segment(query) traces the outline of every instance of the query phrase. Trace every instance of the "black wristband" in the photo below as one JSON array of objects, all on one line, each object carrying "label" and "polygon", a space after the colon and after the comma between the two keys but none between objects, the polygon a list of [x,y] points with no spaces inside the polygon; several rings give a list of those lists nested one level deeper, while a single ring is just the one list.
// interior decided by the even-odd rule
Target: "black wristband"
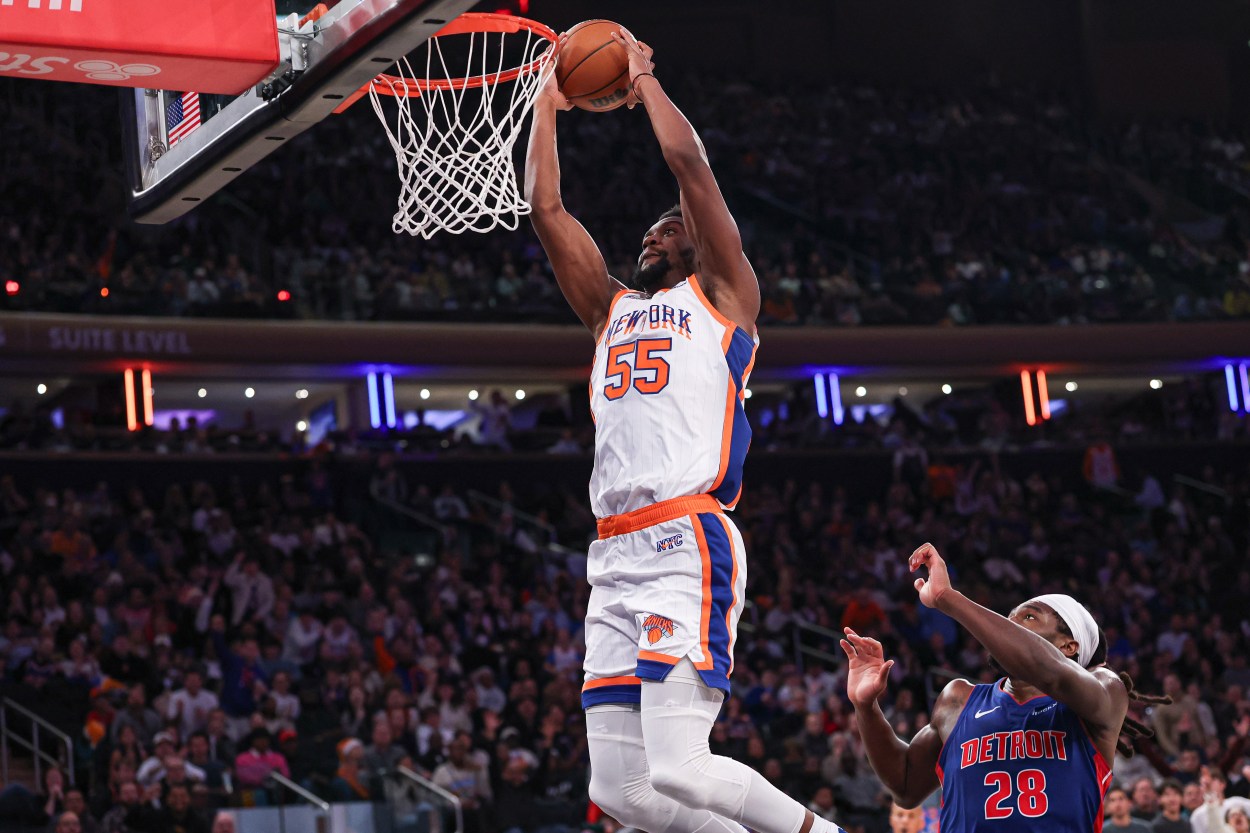
[{"label": "black wristband", "polygon": [[637,81],[645,77],[651,77],[655,80],[656,76],[650,72],[637,75],[631,82],[630,92],[640,101],[642,101],[636,90],[636,85]]}]

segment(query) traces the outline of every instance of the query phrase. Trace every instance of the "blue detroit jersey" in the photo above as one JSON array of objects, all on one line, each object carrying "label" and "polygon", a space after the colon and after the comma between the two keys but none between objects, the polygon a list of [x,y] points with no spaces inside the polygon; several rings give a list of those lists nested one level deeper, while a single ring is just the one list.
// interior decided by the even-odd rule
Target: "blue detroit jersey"
[{"label": "blue detroit jersey", "polygon": [[943,789],[939,828],[944,833],[970,833],[977,830],[1010,833],[1099,833],[1103,825],[1103,797],[1111,781],[1111,768],[1096,749],[1079,717],[1070,708],[1048,696],[1039,696],[1019,704],[1002,689],[1003,680],[993,684],[975,685],[940,753],[936,770]]}]

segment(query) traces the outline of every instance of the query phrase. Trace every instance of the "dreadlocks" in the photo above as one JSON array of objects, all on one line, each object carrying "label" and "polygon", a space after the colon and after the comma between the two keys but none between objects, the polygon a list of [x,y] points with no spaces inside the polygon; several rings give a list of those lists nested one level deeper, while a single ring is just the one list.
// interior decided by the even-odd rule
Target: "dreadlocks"
[{"label": "dreadlocks", "polygon": [[[1126,714],[1117,741],[1117,751],[1126,758],[1132,757],[1135,753],[1133,742],[1140,738],[1150,738],[1155,734],[1152,728]],[[1130,701],[1151,704],[1172,704],[1171,696],[1147,694],[1136,690],[1134,681],[1127,671],[1118,671],[1117,675],[1126,688]],[[1108,647],[1105,632],[1098,628],[1099,643],[1087,667],[1092,668],[1107,665]],[[1065,635],[1071,637],[1072,633],[1063,618],[1058,616],[1058,630]]]}]

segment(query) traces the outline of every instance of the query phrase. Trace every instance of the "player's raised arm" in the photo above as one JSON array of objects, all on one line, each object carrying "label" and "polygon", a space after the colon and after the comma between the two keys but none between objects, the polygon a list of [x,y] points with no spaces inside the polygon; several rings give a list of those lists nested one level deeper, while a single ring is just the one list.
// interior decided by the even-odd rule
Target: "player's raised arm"
[{"label": "player's raised arm", "polygon": [[893,660],[885,661],[881,644],[876,640],[860,636],[848,627],[841,645],[849,660],[847,690],[870,764],[897,804],[905,808],[916,807],[940,785],[935,770],[944,740],[939,730],[953,722],[968,695],[969,684],[962,680],[951,681],[939,696],[934,707],[932,721],[918,732],[910,743],[899,738],[885,716],[878,702],[884,692]]},{"label": "player's raised arm", "polygon": [[[932,545],[926,543],[913,552],[908,563],[911,569],[928,568],[928,579],[917,579],[915,585],[925,606],[939,610],[957,620],[989,651],[1010,677],[1029,684],[1071,708],[1090,729],[1110,739],[1110,744],[1098,744],[1113,753],[1128,704],[1128,691],[1117,675],[1105,668],[1086,668],[1053,643],[1014,619],[1017,614],[1022,617],[1034,616],[1027,601],[1009,619],[978,604],[952,588],[944,560]],[[1081,649],[1076,639],[1065,650],[1074,651]],[[1084,636],[1084,641],[1098,641],[1095,626],[1094,634]],[[1089,654],[1093,655],[1096,645],[1086,645]]]},{"label": "player's raised arm", "polygon": [[646,108],[666,162],[678,181],[685,228],[698,253],[699,277],[719,311],[752,334],[761,303],[758,280],[743,251],[739,230],[727,206],[711,168],[703,145],[692,125],[667,95],[652,71],[651,50],[626,30],[612,36],[625,46],[630,56],[631,104],[636,100]]},{"label": "player's raised arm", "polygon": [[603,328],[614,297],[624,286],[608,274],[604,258],[588,232],[564,207],[560,192],[560,172],[556,141],[556,115],[559,110],[567,110],[571,106],[560,92],[552,72],[534,105],[525,169],[525,198],[532,205],[531,222],[552,265],[558,283],[565,297],[579,318],[596,337]]}]

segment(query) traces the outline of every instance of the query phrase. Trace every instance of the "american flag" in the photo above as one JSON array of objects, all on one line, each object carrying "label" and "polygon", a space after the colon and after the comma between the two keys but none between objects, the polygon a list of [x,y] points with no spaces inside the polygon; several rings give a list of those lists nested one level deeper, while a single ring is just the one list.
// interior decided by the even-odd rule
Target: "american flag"
[{"label": "american flag", "polygon": [[169,102],[166,109],[167,132],[170,148],[201,124],[199,94],[195,92],[187,92]]}]

